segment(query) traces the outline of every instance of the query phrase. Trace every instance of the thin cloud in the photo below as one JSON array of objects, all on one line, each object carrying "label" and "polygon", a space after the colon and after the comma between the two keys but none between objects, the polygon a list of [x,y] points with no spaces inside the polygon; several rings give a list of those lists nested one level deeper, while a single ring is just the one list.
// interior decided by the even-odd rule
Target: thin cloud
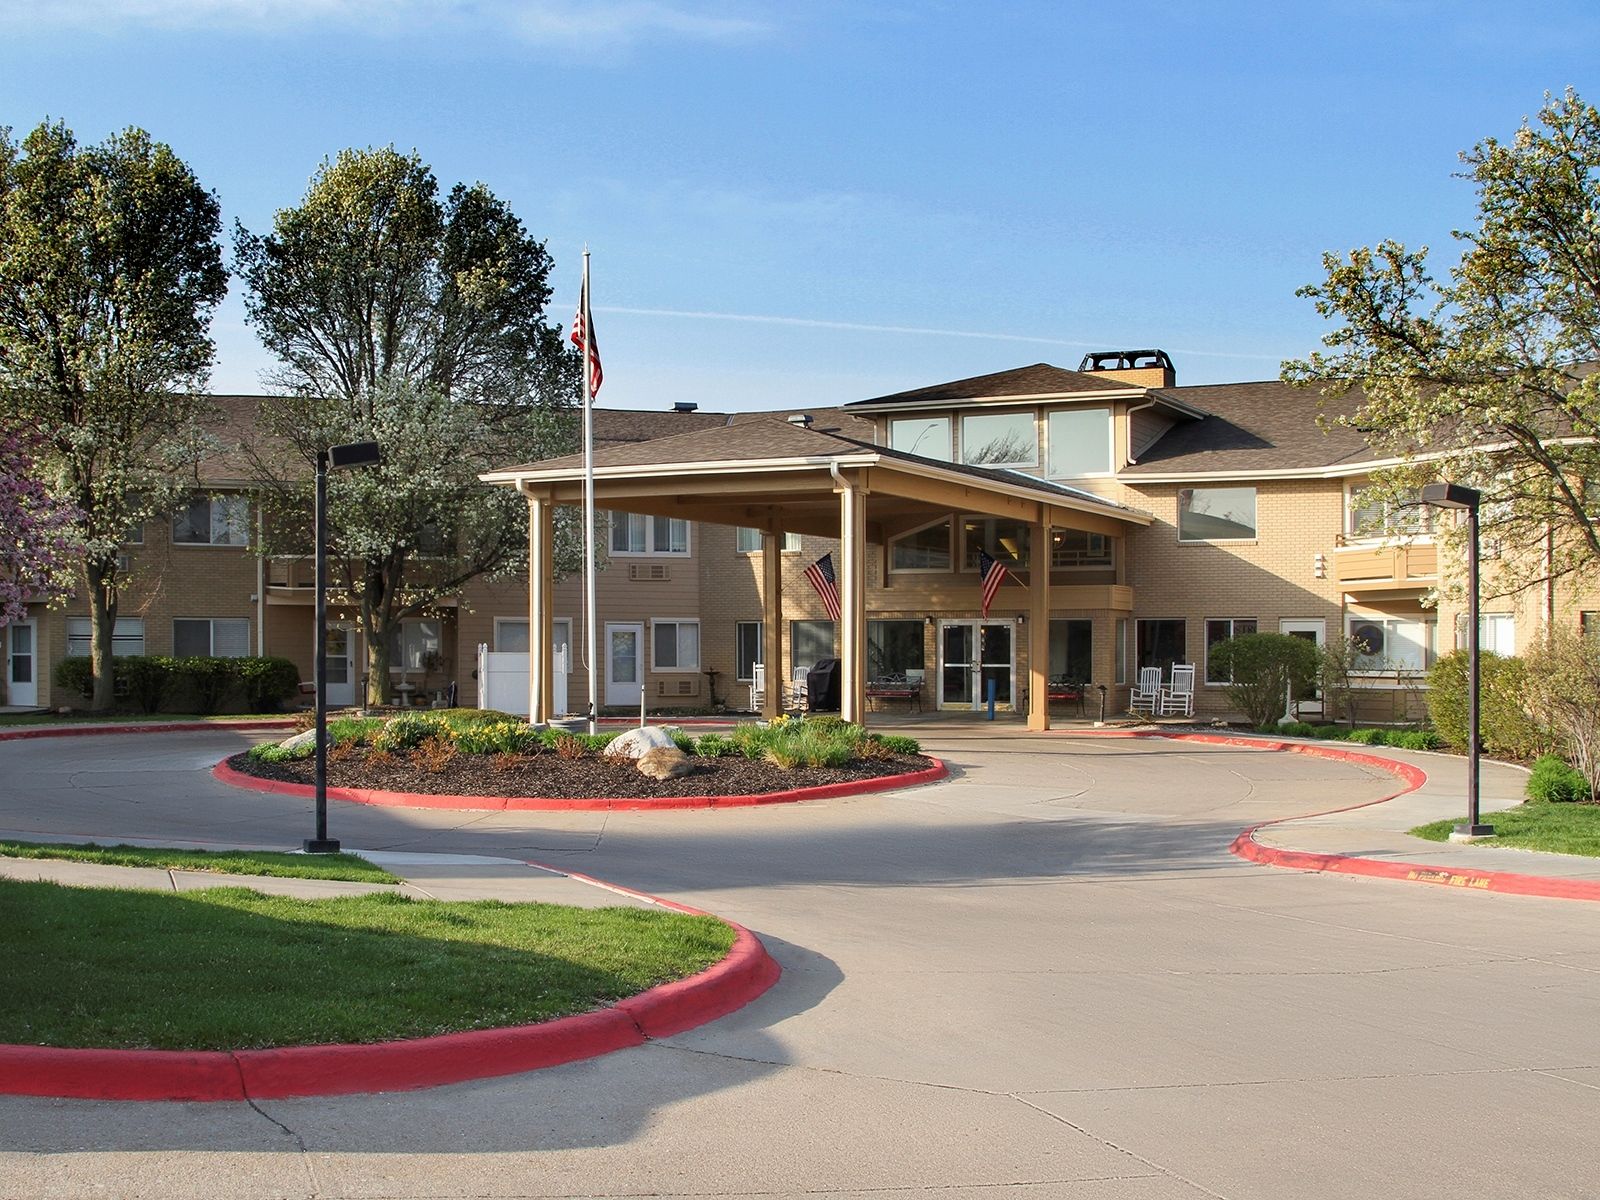
[{"label": "thin cloud", "polygon": [[[1080,349],[1105,349],[1106,339],[1092,342],[988,331],[955,330],[926,327],[889,325],[769,315],[727,313],[704,311],[596,305],[595,311],[622,315],[709,320],[919,336],[931,336],[1033,344]],[[1279,363],[1280,356],[1173,348],[1169,352],[1188,356]]]},{"label": "thin cloud", "polygon": [[772,31],[769,23],[729,5],[693,0],[600,0],[575,4],[556,0],[49,0],[0,0],[0,26],[33,31],[51,27],[102,31],[135,28],[265,32],[334,29],[386,36],[452,30],[509,35],[531,44],[566,47],[616,48],[655,38],[707,41],[734,41],[761,37]]}]

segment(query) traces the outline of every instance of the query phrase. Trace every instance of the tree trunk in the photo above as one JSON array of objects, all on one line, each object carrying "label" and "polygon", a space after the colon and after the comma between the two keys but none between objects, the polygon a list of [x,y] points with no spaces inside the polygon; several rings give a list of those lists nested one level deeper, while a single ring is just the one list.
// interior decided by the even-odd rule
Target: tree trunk
[{"label": "tree trunk", "polygon": [[387,603],[389,592],[386,579],[381,571],[369,570],[366,575],[366,585],[362,592],[361,609],[363,632],[366,644],[367,677],[366,684],[366,703],[370,707],[388,703],[390,659],[389,645],[390,629],[393,624],[392,606]]},{"label": "tree trunk", "polygon": [[91,660],[93,684],[90,705],[93,712],[107,712],[114,706],[113,644],[117,605],[114,581],[114,569],[108,572],[101,563],[85,563],[91,626]]}]

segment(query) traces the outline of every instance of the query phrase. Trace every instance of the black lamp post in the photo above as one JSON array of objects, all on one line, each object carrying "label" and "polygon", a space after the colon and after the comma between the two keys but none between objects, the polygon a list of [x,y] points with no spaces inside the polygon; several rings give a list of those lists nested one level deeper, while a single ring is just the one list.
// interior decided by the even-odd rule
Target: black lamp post
[{"label": "black lamp post", "polygon": [[1494,827],[1480,822],[1480,690],[1479,515],[1481,491],[1453,483],[1442,482],[1423,486],[1420,498],[1425,503],[1466,511],[1468,518],[1468,645],[1469,667],[1468,708],[1468,803],[1467,822],[1454,827],[1451,840],[1466,840],[1494,835]]},{"label": "black lamp post", "polygon": [[303,841],[305,853],[339,853],[340,843],[327,835],[326,766],[327,762],[326,627],[326,483],[328,469],[348,469],[378,465],[381,461],[380,447],[375,441],[331,447],[317,458],[315,476],[314,535],[315,643],[315,837]]}]

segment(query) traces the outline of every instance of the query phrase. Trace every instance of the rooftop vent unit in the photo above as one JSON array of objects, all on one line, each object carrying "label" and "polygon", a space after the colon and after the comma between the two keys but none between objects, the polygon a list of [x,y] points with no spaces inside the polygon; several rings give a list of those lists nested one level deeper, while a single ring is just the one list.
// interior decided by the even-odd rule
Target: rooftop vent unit
[{"label": "rooftop vent unit", "polygon": [[809,427],[812,423],[813,417],[809,414],[798,413],[790,415],[787,419],[788,423],[798,426]]},{"label": "rooftop vent unit", "polygon": [[678,401],[673,403],[672,411],[679,413],[691,413],[697,411],[699,405],[695,402],[682,401]]},{"label": "rooftop vent unit", "polygon": [[1136,386],[1155,387],[1169,387],[1175,384],[1175,370],[1169,356],[1160,349],[1094,351],[1084,356],[1078,368],[1080,372],[1098,375],[1127,382]]}]

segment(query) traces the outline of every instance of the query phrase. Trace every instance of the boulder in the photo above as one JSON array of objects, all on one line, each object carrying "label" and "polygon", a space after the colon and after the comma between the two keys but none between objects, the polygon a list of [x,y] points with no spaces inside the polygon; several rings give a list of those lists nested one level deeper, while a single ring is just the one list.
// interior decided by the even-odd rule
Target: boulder
[{"label": "boulder", "polygon": [[610,742],[603,751],[605,756],[638,759],[652,749],[676,748],[667,731],[659,727],[646,726],[628,731]]},{"label": "boulder", "polygon": [[279,743],[284,749],[297,750],[306,747],[314,746],[315,740],[315,728],[295,734]]},{"label": "boulder", "polygon": [[636,766],[640,773],[652,779],[663,780],[678,778],[693,772],[694,767],[689,757],[674,746],[652,748],[637,760]]}]

